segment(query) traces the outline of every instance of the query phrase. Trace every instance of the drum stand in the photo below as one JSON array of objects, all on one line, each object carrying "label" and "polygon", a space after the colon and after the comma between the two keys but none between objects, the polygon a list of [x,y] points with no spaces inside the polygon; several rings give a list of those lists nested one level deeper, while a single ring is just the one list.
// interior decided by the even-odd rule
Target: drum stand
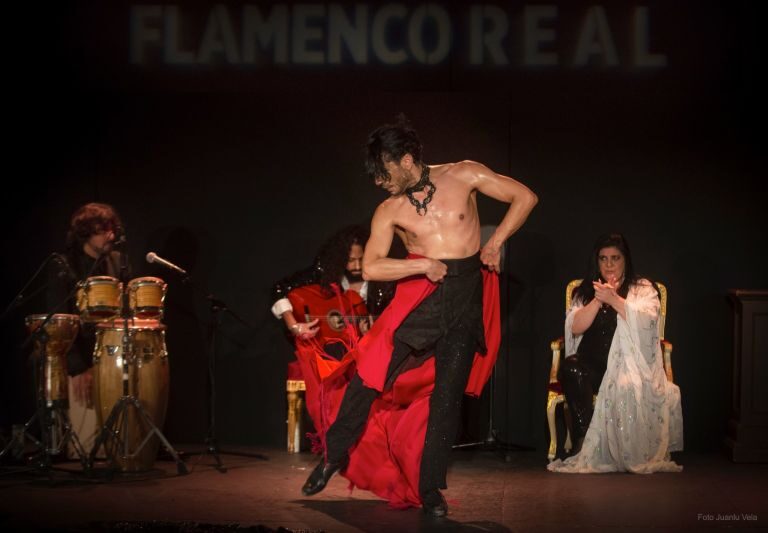
[{"label": "drum stand", "polygon": [[[131,394],[129,384],[131,366],[137,365],[137,355],[133,348],[130,331],[128,325],[128,319],[124,317],[124,333],[122,339],[123,356],[122,369],[122,382],[123,392],[121,397],[117,400],[98,435],[89,456],[89,464],[93,464],[97,452],[103,445],[113,470],[117,470],[114,455],[118,453],[121,458],[129,460],[135,458],[148,443],[153,435],[157,436],[164,448],[171,456],[176,463],[178,475],[187,475],[188,470],[185,464],[157,426],[146,412],[137,398]],[[140,419],[150,430],[135,450],[129,450],[130,434],[128,412],[132,407]],[[108,441],[114,445],[108,447]]]},{"label": "drum stand", "polygon": [[[47,345],[48,335],[45,331],[45,326],[53,314],[52,312],[32,335],[37,336],[40,341],[40,348],[37,381],[37,407],[35,412],[29,420],[24,425],[20,436],[12,439],[0,453],[0,458],[17,446],[21,447],[21,454],[27,440],[32,441],[37,447],[39,451],[32,459],[36,459],[34,468],[40,469],[48,472],[52,469],[51,457],[58,455],[67,450],[67,444],[71,443],[85,472],[89,474],[91,464],[81,443],[72,428],[67,411],[68,405],[68,400],[47,400],[45,390]],[[29,431],[36,419],[39,423],[41,439],[39,440]]]},{"label": "drum stand", "polygon": [[[22,346],[23,351],[36,336],[40,341],[41,345],[37,375],[37,410],[24,426],[20,436],[12,439],[0,453],[0,459],[16,446],[20,447],[22,453],[27,440],[32,441],[39,449],[39,460],[37,467],[47,471],[51,469],[51,456],[59,454],[66,449],[66,445],[71,442],[86,472],[90,472],[91,463],[86,456],[85,451],[71,425],[67,411],[68,407],[68,400],[47,400],[45,392],[45,376],[48,335],[45,331],[45,327],[52,318],[76,292],[76,287],[62,301],[58,303],[32,334],[27,339]],[[46,286],[40,288],[24,298],[24,293],[48,263],[53,259],[61,259],[60,254],[54,253],[48,256],[18,294],[6,308],[0,317],[2,319],[9,315],[10,311],[24,303]],[[28,431],[36,419],[39,421],[42,441],[36,438]],[[88,273],[88,277],[104,259],[106,254],[101,253]]]}]

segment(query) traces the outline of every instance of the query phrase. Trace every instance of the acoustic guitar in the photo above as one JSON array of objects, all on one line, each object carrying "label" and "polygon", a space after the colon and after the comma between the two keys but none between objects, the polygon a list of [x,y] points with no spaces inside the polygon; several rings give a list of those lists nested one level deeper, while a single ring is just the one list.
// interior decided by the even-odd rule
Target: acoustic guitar
[{"label": "acoustic guitar", "polygon": [[347,339],[349,335],[347,328],[350,324],[358,335],[365,332],[361,330],[361,323],[366,322],[370,325],[370,319],[365,302],[356,291],[350,290],[340,293],[324,290],[318,283],[293,289],[287,296],[293,307],[293,312],[297,321],[309,322],[319,318],[318,340],[322,343],[323,339]]}]

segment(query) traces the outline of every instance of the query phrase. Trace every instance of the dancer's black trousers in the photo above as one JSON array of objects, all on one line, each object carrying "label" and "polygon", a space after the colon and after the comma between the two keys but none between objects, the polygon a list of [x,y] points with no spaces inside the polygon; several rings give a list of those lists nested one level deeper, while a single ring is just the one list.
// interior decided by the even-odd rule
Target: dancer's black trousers
[{"label": "dancer's black trousers", "polygon": [[[455,439],[460,419],[462,398],[476,352],[485,353],[484,335],[482,319],[482,280],[479,255],[464,259],[444,261],[448,267],[448,274],[435,291],[422,302],[406,319],[395,333],[393,354],[387,373],[387,385],[391,384],[399,373],[423,361],[423,354],[435,353],[435,386],[429,402],[429,415],[420,472],[419,492],[422,496],[440,488],[446,488],[446,474],[451,448]],[[365,386],[356,373],[347,388],[336,419],[326,435],[327,457],[328,462],[340,462],[357,440],[365,427],[371,405],[378,395],[378,391]]]}]

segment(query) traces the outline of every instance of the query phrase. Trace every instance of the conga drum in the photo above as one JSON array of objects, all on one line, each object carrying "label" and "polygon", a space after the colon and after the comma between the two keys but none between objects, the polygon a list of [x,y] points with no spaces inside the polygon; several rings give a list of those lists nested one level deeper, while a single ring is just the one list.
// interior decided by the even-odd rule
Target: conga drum
[{"label": "conga drum", "polygon": [[[94,402],[96,407],[98,423],[103,426],[116,403],[123,395],[123,368],[127,368],[128,382],[128,393],[139,401],[144,411],[160,430],[163,426],[167,408],[169,388],[169,365],[165,339],[165,326],[156,320],[129,319],[128,323],[129,353],[125,355],[123,340],[126,325],[119,320],[97,324],[94,357]],[[114,427],[117,437],[111,432],[105,443],[105,450],[123,472],[147,471],[153,467],[160,442],[156,434],[143,443],[151,429],[132,405],[128,405]]]},{"label": "conga drum", "polygon": [[133,317],[143,319],[162,319],[167,285],[162,279],[154,277],[142,277],[131,280],[128,284],[128,297],[130,312]]},{"label": "conga drum", "polygon": [[76,304],[84,322],[97,322],[111,319],[119,316],[122,305],[122,284],[118,279],[108,276],[92,276],[78,284]]},{"label": "conga drum", "polygon": [[[39,378],[42,382],[46,404],[49,408],[56,402],[66,407],[68,403],[67,360],[67,354],[76,338],[79,328],[79,316],[70,314],[54,314],[46,324],[44,330],[47,337],[43,351],[43,344],[38,337],[34,339],[33,357],[44,357],[43,374]],[[31,335],[41,326],[48,314],[34,314],[26,317],[25,323]]]}]

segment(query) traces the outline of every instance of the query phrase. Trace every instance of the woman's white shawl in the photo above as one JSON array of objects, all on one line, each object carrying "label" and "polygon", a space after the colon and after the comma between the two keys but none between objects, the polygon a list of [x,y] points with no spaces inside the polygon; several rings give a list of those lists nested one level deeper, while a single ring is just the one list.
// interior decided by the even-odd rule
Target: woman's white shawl
[{"label": "woman's white shawl", "polygon": [[[580,453],[563,461],[558,460],[548,464],[548,469],[555,472],[578,473],[630,472],[637,473],[650,473],[659,471],[678,472],[683,468],[670,460],[669,452],[683,450],[683,423],[679,388],[673,383],[667,381],[664,369],[658,329],[660,305],[656,290],[648,280],[643,279],[630,288],[625,304],[626,320],[617,315],[617,325],[609,352],[606,371],[597,396],[593,416]],[[575,300],[565,318],[565,355],[575,354],[582,337],[573,335],[572,328],[575,313],[583,304]]]}]

